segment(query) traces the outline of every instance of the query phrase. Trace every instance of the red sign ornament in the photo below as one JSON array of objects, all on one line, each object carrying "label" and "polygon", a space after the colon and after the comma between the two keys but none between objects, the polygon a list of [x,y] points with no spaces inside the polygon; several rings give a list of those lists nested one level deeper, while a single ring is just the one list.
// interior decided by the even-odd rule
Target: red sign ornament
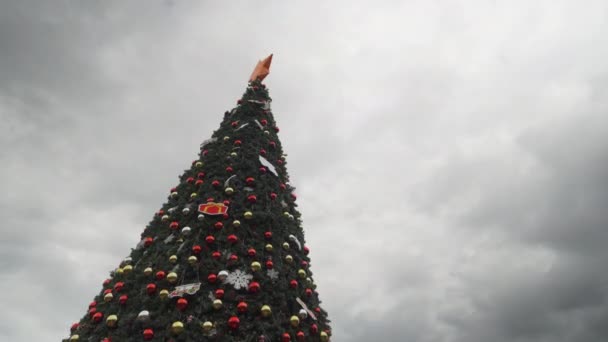
[{"label": "red sign ornament", "polygon": [[228,210],[228,206],[224,205],[223,203],[219,203],[209,202],[210,203],[201,204],[199,205],[198,210],[200,212],[209,215],[222,215],[226,214]]}]

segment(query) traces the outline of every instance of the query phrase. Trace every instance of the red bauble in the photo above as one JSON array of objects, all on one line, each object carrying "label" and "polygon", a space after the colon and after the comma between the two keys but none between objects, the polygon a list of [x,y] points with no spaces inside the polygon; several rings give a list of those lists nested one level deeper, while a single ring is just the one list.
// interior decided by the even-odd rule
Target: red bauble
[{"label": "red bauble", "polygon": [[270,193],[270,196],[271,200],[275,200],[277,198],[277,194],[273,192],[274,193]]},{"label": "red bauble", "polygon": [[221,181],[215,180],[212,182],[212,185],[215,187],[219,187],[221,183],[219,182]]},{"label": "red bauble", "polygon": [[262,166],[263,167],[259,167],[260,174],[261,173],[266,173],[267,171],[267,169],[266,168]]},{"label": "red bauble", "polygon": [[224,295],[224,290],[222,289],[217,289],[215,292],[215,297],[218,299],[222,299]]},{"label": "red bauble", "polygon": [[180,298],[177,300],[176,307],[179,309],[177,310],[183,311],[187,308],[188,304],[188,301],[184,298]]},{"label": "red bauble", "polygon": [[282,165],[283,164],[283,160],[279,159],[278,158],[277,163],[278,165]]},{"label": "red bauble", "polygon": [[149,295],[153,295],[156,291],[156,285],[152,283],[151,283],[146,286],[146,290]]},{"label": "red bauble", "polygon": [[310,251],[310,249],[306,246],[305,245],[303,249],[305,254],[308,255]]},{"label": "red bauble", "polygon": [[199,179],[197,181],[196,179],[195,186],[199,186],[203,184],[204,182],[203,180]]},{"label": "red bauble", "polygon": [[256,255],[256,250],[253,248],[249,248],[247,252],[250,257],[255,257]]},{"label": "red bauble", "polygon": [[188,183],[193,183],[194,181],[194,177],[188,177],[186,181]]},{"label": "red bauble", "polygon": [[179,226],[179,223],[176,221],[174,221],[170,223],[169,228],[173,230],[177,230]]},{"label": "red bauble", "polygon": [[270,141],[269,144],[270,147],[272,148],[276,148],[276,143],[274,141]]},{"label": "red bauble", "polygon": [[269,122],[265,119],[263,119],[259,122],[264,126],[266,126],[268,123]]},{"label": "red bauble", "polygon": [[291,340],[291,335],[290,337],[289,333],[283,333],[281,339],[282,342],[290,342]]},{"label": "red bauble", "polygon": [[95,323],[97,323],[101,321],[103,317],[103,313],[99,312],[96,312],[93,316],[92,318]]},{"label": "red bauble", "polygon": [[222,222],[216,222],[214,225],[214,227],[218,230],[222,229],[224,225],[223,224]]},{"label": "red bauble", "polygon": [[192,247],[192,252],[195,254],[200,254],[202,250],[202,247],[200,245],[196,245]]},{"label": "red bauble", "polygon": [[237,127],[238,123],[237,121],[233,121],[232,123],[231,121],[231,126],[233,127]]},{"label": "red bauble", "polygon": [[242,104],[243,100],[242,102],[242,99],[238,99],[240,100],[237,100],[237,104],[240,104],[238,105]]},{"label": "red bauble", "polygon": [[304,332],[300,331],[298,331],[296,335],[297,340],[300,341],[304,341],[305,337],[305,336]]},{"label": "red bauble", "polygon": [[237,304],[237,309],[239,313],[243,313],[247,312],[247,310],[248,306],[246,302],[239,302],[238,306]]},{"label": "red bauble", "polygon": [[250,293],[256,293],[260,291],[260,284],[257,282],[251,282],[248,287]]},{"label": "red bauble", "polygon": [[295,289],[296,288],[298,287],[298,283],[297,280],[291,280],[290,283],[290,287]]},{"label": "red bauble", "polygon": [[255,181],[256,180],[252,177],[247,177],[246,180],[246,184],[249,185],[253,185]]},{"label": "red bauble", "polygon": [[143,336],[145,340],[151,340],[154,336],[154,331],[151,329],[145,329],[143,332]]},{"label": "red bauble", "polygon": [[297,195],[293,193],[291,193],[290,196],[294,202],[297,198]]},{"label": "red bauble", "polygon": [[236,243],[238,241],[238,237],[236,235],[232,234],[230,235],[229,235],[227,239],[229,243]]},{"label": "red bauble", "polygon": [[264,237],[269,240],[270,239],[272,238],[272,232],[268,231],[267,230],[264,234]]},{"label": "red bauble", "polygon": [[321,314],[321,308],[320,307],[316,307],[314,310],[317,314]]},{"label": "red bauble", "polygon": [[124,305],[125,305],[128,299],[128,296],[126,295],[121,295],[119,298],[119,304]]},{"label": "red bauble", "polygon": [[211,235],[208,235],[205,239],[206,243],[209,244],[213,244],[215,241],[215,237]]},{"label": "red bauble", "polygon": [[164,215],[164,210],[160,209],[157,213],[158,216],[160,216]]},{"label": "red bauble", "polygon": [[206,202],[214,202],[214,198],[212,197],[210,197],[206,199]]},{"label": "red bauble", "polygon": [[267,154],[266,150],[262,149],[260,151],[260,155],[265,156],[266,156],[266,152]]},{"label": "red bauble", "polygon": [[207,156],[208,152],[208,150],[203,150],[202,153],[203,156]]},{"label": "red bauble", "polygon": [[234,171],[232,167],[231,166],[227,166],[229,167],[226,167],[226,170],[228,173],[232,173]]},{"label": "red bauble", "polygon": [[231,316],[228,321],[228,325],[231,329],[235,330],[238,329],[239,325],[240,325],[240,321],[238,317],[234,316]]},{"label": "red bauble", "polygon": [[235,146],[240,146],[242,143],[242,141],[240,140],[235,140],[234,143]]},{"label": "red bauble", "polygon": [[97,303],[96,301],[92,301],[89,305],[89,308],[93,308],[96,307]]},{"label": "red bauble", "polygon": [[[178,190],[176,189],[178,188],[174,187],[170,189],[170,192],[175,192]],[[193,161],[193,163],[195,162],[197,161]]]},{"label": "red bauble", "polygon": [[280,189],[282,190],[286,190],[286,184],[282,183],[280,185]]},{"label": "red bauble", "polygon": [[105,338],[100,342],[111,342],[111,339],[106,337],[107,338]]},{"label": "red bauble", "polygon": [[123,289],[124,285],[124,283],[122,282],[117,282],[114,286],[114,290],[118,292],[119,292]]},{"label": "red bauble", "polygon": [[88,312],[89,316],[92,317],[97,311],[97,309],[95,308],[90,308]]},{"label": "red bauble", "polygon": [[212,273],[213,274],[209,274],[207,279],[208,279],[209,284],[210,283],[215,283],[217,280],[217,275]]},{"label": "red bauble", "polygon": [[308,268],[308,262],[306,261],[301,261],[301,267],[305,269]]},{"label": "red bauble", "polygon": [[270,260],[269,259],[266,263],[266,268],[269,269],[273,269],[273,265],[274,266],[272,261]]},{"label": "red bauble", "polygon": [[278,133],[280,131],[279,127],[275,126],[276,127],[273,127],[276,133]]},{"label": "red bauble", "polygon": [[154,239],[151,237],[146,237],[144,240],[144,245],[145,247],[149,247],[153,243]]},{"label": "red bauble", "polygon": [[105,279],[103,283],[103,286],[106,286],[110,284],[111,280],[112,279]]},{"label": "red bauble", "polygon": [[310,297],[311,295],[312,297],[313,291],[313,290],[309,288],[308,287],[305,291],[306,296]]},{"label": "red bauble", "polygon": [[[230,205],[230,201],[228,200],[224,200],[222,203],[226,206],[229,206]],[[224,216],[224,218],[228,218],[226,217]],[[226,214],[225,214],[226,216],[228,215]]]},{"label": "red bauble", "polygon": [[251,203],[256,203],[257,201],[257,197],[254,195],[249,195],[247,198],[247,200]]},{"label": "red bauble", "polygon": [[109,293],[112,293],[112,289],[105,289],[103,292],[104,296],[105,295]]},{"label": "red bauble", "polygon": [[71,326],[70,330],[73,331],[77,329],[78,329],[79,325],[79,323],[73,323]]},{"label": "red bauble", "polygon": [[155,276],[157,280],[161,280],[165,278],[165,274],[166,275],[164,271],[158,271]]},{"label": "red bauble", "polygon": [[310,328],[310,332],[313,334],[317,334],[318,332],[318,327],[317,325],[313,323]]},{"label": "red bauble", "polygon": [[202,179],[205,175],[205,173],[204,172],[200,172],[197,174],[197,178]]},{"label": "red bauble", "polygon": [[221,253],[217,251],[214,251],[212,254],[212,258],[216,260],[219,260],[221,257]]},{"label": "red bauble", "polygon": [[260,88],[257,86],[253,86],[253,90],[256,91]]},{"label": "red bauble", "polygon": [[233,263],[237,261],[238,261],[238,256],[235,254],[231,254],[229,258],[229,261]]}]

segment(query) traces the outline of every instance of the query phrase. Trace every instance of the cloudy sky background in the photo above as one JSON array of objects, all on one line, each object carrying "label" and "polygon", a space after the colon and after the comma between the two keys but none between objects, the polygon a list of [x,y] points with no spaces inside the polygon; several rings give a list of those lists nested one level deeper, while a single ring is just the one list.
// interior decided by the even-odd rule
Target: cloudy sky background
[{"label": "cloudy sky background", "polygon": [[272,52],[276,57],[267,81],[291,177],[296,188],[318,289],[333,322],[334,341],[487,342],[595,342],[608,340],[608,103],[608,4],[604,1],[373,1],[373,6],[351,1],[257,1],[9,1],[0,2],[0,261],[0,341],[57,341],[68,335],[70,324],[81,317],[106,276],[138,242],[138,236],[197,153],[199,143],[208,138],[245,90],[246,80],[257,60]]}]

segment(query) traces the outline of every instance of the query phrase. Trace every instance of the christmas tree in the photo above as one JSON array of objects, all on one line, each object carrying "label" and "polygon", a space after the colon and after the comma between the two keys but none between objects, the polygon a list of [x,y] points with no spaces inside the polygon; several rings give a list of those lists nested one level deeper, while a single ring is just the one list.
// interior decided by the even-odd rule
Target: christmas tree
[{"label": "christmas tree", "polygon": [[272,55],[257,64],[249,80],[246,91],[235,108],[225,113],[222,123],[209,140],[202,142],[199,157],[179,178],[179,184],[171,190],[167,200],[142,233],[140,242],[103,283],[103,287],[80,322],[72,324],[69,341],[119,342],[134,341],[328,341],[331,334],[326,312],[321,308],[311,270],[299,213],[296,209],[294,188],[290,186],[285,157],[277,135],[279,131],[271,111],[271,99],[262,81],[269,72]]}]

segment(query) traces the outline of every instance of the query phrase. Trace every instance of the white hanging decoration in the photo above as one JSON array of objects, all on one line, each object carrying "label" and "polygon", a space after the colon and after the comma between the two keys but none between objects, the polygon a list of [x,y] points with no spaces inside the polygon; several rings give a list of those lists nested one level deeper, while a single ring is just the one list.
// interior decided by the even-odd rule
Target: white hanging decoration
[{"label": "white hanging decoration", "polygon": [[177,297],[181,297],[185,294],[192,295],[199,291],[200,287],[201,287],[201,283],[197,283],[193,283],[184,285],[176,286],[174,290],[170,292],[169,297],[172,298]]},{"label": "white hanging decoration", "polygon": [[251,187],[244,187],[243,189],[248,192],[254,191],[255,190]]},{"label": "white hanging decoration", "polygon": [[171,214],[172,213],[179,208],[177,207],[179,206],[175,206],[175,207],[170,208],[166,211]]},{"label": "white hanging decoration", "polygon": [[224,186],[225,188],[229,186],[229,184],[230,180],[236,177],[236,175],[233,175],[231,176],[225,181]]},{"label": "white hanging decoration", "polygon": [[262,130],[264,129],[262,124],[256,119],[254,119],[254,121],[261,130]]},{"label": "white hanging decoration", "polygon": [[176,237],[172,234],[168,236],[164,241],[165,244],[171,243],[174,239]]},{"label": "white hanging decoration", "polygon": [[240,126],[235,130],[238,131],[243,128],[249,125],[249,123],[244,123],[244,124]]},{"label": "white hanging decoration", "polygon": [[216,141],[217,141],[217,138],[211,138],[206,140],[201,143],[200,148],[202,148],[207,145]]},{"label": "white hanging decoration", "polygon": [[294,242],[297,246],[300,251],[302,248],[300,241],[293,235],[289,235],[289,239]]},{"label": "white hanging decoration", "polygon": [[224,283],[228,283],[231,284],[234,288],[238,290],[247,288],[251,279],[254,277],[240,270],[235,270],[228,275],[224,282]]},{"label": "white hanging decoration", "polygon": [[275,168],[267,159],[262,156],[259,156],[259,159],[262,165],[268,168],[268,170],[274,174],[276,176],[278,176],[278,174]]},{"label": "white hanging decoration", "polygon": [[308,308],[306,304],[299,298],[296,298],[296,300],[301,306],[308,314],[312,319],[316,321],[317,319],[317,318],[314,312]]},{"label": "white hanging decoration", "polygon": [[264,110],[270,110],[271,108],[271,101],[265,101],[263,107]]},{"label": "white hanging decoration", "polygon": [[216,299],[215,294],[211,291],[209,291],[208,296],[208,297],[212,302]]},{"label": "white hanging decoration", "polygon": [[283,208],[287,208],[288,206],[288,204],[283,200],[282,199],[281,204]]},{"label": "white hanging decoration", "polygon": [[273,269],[269,269],[268,271],[267,269],[267,276],[274,281],[278,279],[279,273],[277,270]]}]

